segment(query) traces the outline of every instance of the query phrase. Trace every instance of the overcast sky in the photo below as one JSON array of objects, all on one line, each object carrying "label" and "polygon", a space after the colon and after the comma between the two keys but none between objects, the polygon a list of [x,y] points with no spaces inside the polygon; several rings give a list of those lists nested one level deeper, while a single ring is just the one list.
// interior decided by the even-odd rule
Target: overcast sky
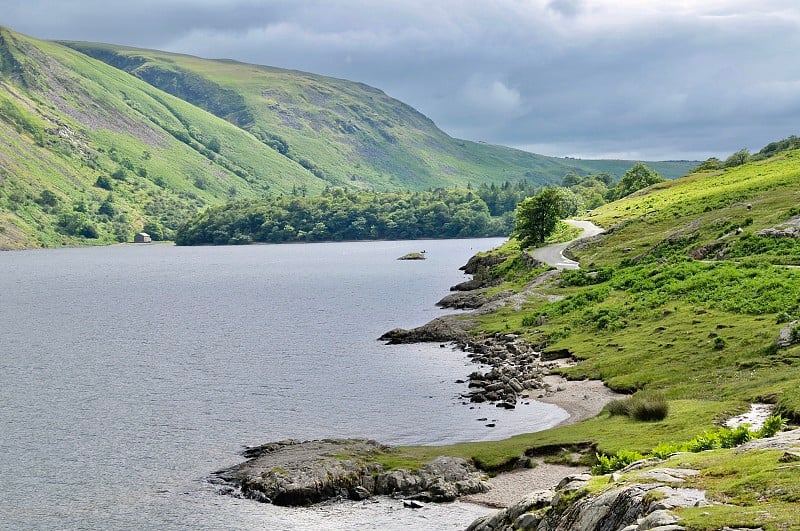
[{"label": "overcast sky", "polygon": [[764,144],[800,132],[800,4],[796,0],[173,0],[1,0],[0,24],[38,38],[109,42],[304,70],[368,83],[422,111],[452,136],[512,146],[548,155],[583,157],[615,157],[646,160],[722,158],[743,147],[757,152]]}]

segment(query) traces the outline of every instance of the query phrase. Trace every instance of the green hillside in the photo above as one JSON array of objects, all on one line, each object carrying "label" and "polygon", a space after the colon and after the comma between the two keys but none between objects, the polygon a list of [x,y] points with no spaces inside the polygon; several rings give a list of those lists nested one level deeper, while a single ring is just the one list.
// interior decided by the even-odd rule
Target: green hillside
[{"label": "green hillside", "polygon": [[220,203],[232,197],[251,197],[291,192],[293,188],[302,188],[314,193],[323,190],[325,183],[295,162],[275,152],[247,132],[123,72],[59,44],[38,41],[0,27],[0,239],[1,249],[125,241],[142,228],[167,238],[190,215],[206,205]]},{"label": "green hillside", "polygon": [[[60,43],[40,41],[0,27],[0,249],[128,242],[136,231],[145,230],[159,239],[172,239],[178,227],[203,208],[239,199],[287,195],[318,195],[332,184],[353,188],[390,191],[519,180],[542,183],[559,181],[566,172],[591,173],[605,170],[619,175],[632,164],[626,161],[580,161],[542,157],[512,149],[454,140],[440,131],[424,115],[370,87],[341,80],[226,61],[210,61],[185,56],[84,44],[73,46],[111,62],[114,67]],[[667,163],[653,165],[667,176],[683,173],[690,163]]]},{"label": "green hillside", "polygon": [[[600,379],[615,390],[633,395],[633,400],[612,402],[600,415],[587,421],[489,443],[472,442],[446,446],[405,448],[391,458],[407,463],[424,462],[438,455],[460,455],[490,470],[503,469],[530,456],[546,456],[546,461],[596,463],[596,452],[622,458],[636,452],[669,454],[680,449],[709,450],[698,457],[682,454],[674,461],[701,470],[699,483],[717,505],[680,513],[691,521],[687,529],[753,528],[788,529],[798,525],[796,493],[800,484],[795,467],[790,477],[775,469],[778,455],[771,456],[769,468],[742,467],[742,456],[723,449],[721,422],[748,409],[751,403],[770,403],[784,419],[800,423],[800,189],[800,150],[786,150],[759,161],[764,152],[741,166],[697,172],[680,179],[660,183],[593,210],[590,220],[608,229],[607,233],[576,246],[572,251],[583,269],[536,277],[543,269],[530,270],[514,241],[492,252],[505,260],[489,271],[507,282],[488,289],[490,293],[525,290],[525,304],[517,301],[478,317],[477,337],[517,335],[555,357],[569,357],[573,362],[555,371],[573,380]],[[666,403],[666,417],[640,421],[624,409],[636,401],[654,406]],[[608,484],[608,478],[599,478],[597,483]]]},{"label": "green hillside", "polygon": [[[287,157],[297,161],[331,184],[386,190],[476,185],[482,182],[500,182],[524,179],[541,184],[559,182],[569,170],[581,174],[607,172],[618,177],[633,165],[632,161],[598,161],[547,157],[505,147],[453,139],[437,128],[431,120],[409,106],[388,96],[378,89],[359,83],[301,72],[224,60],[209,60],[185,55],[100,44],[68,42],[67,45],[124,70],[149,83],[244,128]],[[695,164],[689,162],[664,162],[648,164],[669,179],[683,175]]]}]

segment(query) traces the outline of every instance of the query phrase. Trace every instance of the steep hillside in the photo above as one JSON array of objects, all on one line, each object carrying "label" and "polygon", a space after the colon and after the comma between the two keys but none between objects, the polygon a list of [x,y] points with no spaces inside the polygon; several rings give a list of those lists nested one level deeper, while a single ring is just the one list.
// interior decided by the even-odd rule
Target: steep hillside
[{"label": "steep hillside", "polygon": [[[249,131],[283,155],[300,163],[331,184],[372,188],[377,190],[420,189],[523,179],[542,184],[559,182],[569,170],[580,174],[608,172],[618,177],[633,165],[632,161],[597,161],[546,157],[504,147],[453,139],[438,129],[432,121],[409,106],[388,96],[378,89],[359,83],[301,72],[247,64],[226,60],[210,60],[170,53],[100,44],[70,42],[65,44],[126,71],[161,89],[209,111]],[[687,162],[652,163],[650,165],[669,179],[685,174],[694,164]]]},{"label": "steep hillside", "polygon": [[0,27],[0,249],[86,243],[106,243],[129,240],[134,232],[144,228],[158,236],[168,237],[189,216],[205,205],[220,203],[233,196],[250,197],[291,192],[295,188],[319,193],[326,184],[296,162],[282,156],[247,132],[123,72],[59,44],[38,41]]},{"label": "steep hillside", "polygon": [[[507,338],[525,341],[543,351],[542,360],[562,359],[555,371],[571,380],[600,379],[616,391],[634,395],[624,400],[612,401],[597,417],[575,424],[490,443],[465,443],[451,446],[406,448],[393,459],[423,462],[437,455],[465,456],[488,470],[504,469],[534,457],[613,470],[645,453],[664,457],[678,451],[718,450],[696,457],[681,455],[676,462],[700,470],[696,484],[707,490],[712,506],[680,513],[690,522],[686,529],[758,528],[787,530],[796,520],[796,494],[799,485],[796,464],[781,466],[778,451],[750,467],[743,467],[742,455],[723,450],[750,437],[745,431],[736,435],[719,428],[724,421],[749,410],[752,403],[767,403],[785,419],[800,423],[800,195],[800,150],[788,150],[741,166],[698,172],[677,180],[660,183],[592,211],[592,220],[608,229],[606,233],[574,246],[571,251],[583,269],[559,272],[531,269],[513,241],[481,261],[496,265],[483,274],[507,281],[484,292],[492,299],[510,289],[519,293],[504,307],[466,318],[480,321],[470,345]],[[517,345],[506,354],[481,349],[481,362],[496,355],[496,370],[500,375],[514,352],[526,352]],[[558,402],[563,390],[544,387],[537,392]],[[616,480],[605,477],[595,480],[607,488]],[[476,379],[487,378],[490,373],[478,373]]]}]

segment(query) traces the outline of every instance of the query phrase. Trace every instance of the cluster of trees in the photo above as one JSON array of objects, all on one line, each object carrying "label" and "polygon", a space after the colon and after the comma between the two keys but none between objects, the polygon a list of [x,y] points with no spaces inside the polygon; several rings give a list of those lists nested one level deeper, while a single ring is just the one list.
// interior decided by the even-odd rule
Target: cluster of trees
[{"label": "cluster of trees", "polygon": [[525,246],[541,244],[552,232],[560,219],[578,214],[663,180],[658,174],[639,162],[629,170],[614,187],[610,174],[583,176],[568,173],[560,186],[537,191],[534,186],[526,181],[498,185],[482,183],[477,189],[439,189],[422,192],[379,193],[349,190],[339,187],[326,189],[320,197],[306,197],[304,193],[296,192],[290,196],[238,201],[204,211],[182,226],[175,236],[177,245],[240,244],[259,242],[280,243],[284,242],[503,236],[512,233],[522,240]]},{"label": "cluster of trees", "polygon": [[349,240],[478,237],[507,235],[511,230],[511,211],[503,211],[509,215],[492,216],[486,202],[474,190],[454,189],[440,189],[424,192],[379,193],[330,188],[322,196],[314,197],[292,196],[233,202],[223,206],[208,209],[185,224],[176,235],[177,245],[236,244],[259,242],[334,241]]},{"label": "cluster of trees", "polygon": [[615,186],[611,186],[613,179],[609,174],[590,175],[584,177],[571,173],[566,175],[562,181],[562,186],[546,188],[534,196],[523,199],[515,210],[513,235],[520,240],[522,247],[541,245],[553,232],[560,220],[590,210],[607,202],[619,199],[646,187],[663,181],[659,174],[642,163],[638,163],[627,171]]},{"label": "cluster of trees", "polygon": [[739,150],[732,154],[723,161],[716,157],[711,157],[696,167],[693,171],[709,171],[740,166],[748,162],[763,160],[782,152],[791,150],[800,149],[800,137],[793,135],[784,139],[774,142],[769,143],[757,153],[751,154],[748,149],[744,148]]}]

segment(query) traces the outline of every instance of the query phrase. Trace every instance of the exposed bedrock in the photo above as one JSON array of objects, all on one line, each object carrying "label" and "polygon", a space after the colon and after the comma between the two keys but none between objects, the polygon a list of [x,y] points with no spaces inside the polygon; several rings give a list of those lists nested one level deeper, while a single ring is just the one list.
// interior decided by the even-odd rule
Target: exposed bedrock
[{"label": "exposed bedrock", "polygon": [[389,447],[365,439],[328,439],[302,442],[294,440],[279,441],[249,449],[242,454],[249,460],[214,474],[222,484],[220,491],[226,494],[238,495],[266,503],[287,506],[304,506],[336,498],[361,500],[374,495],[388,495],[424,501],[441,502],[452,501],[462,495],[484,492],[489,489],[480,472],[463,458],[439,457],[416,470],[396,469],[387,471],[382,464],[374,460],[375,454],[390,451]]}]

